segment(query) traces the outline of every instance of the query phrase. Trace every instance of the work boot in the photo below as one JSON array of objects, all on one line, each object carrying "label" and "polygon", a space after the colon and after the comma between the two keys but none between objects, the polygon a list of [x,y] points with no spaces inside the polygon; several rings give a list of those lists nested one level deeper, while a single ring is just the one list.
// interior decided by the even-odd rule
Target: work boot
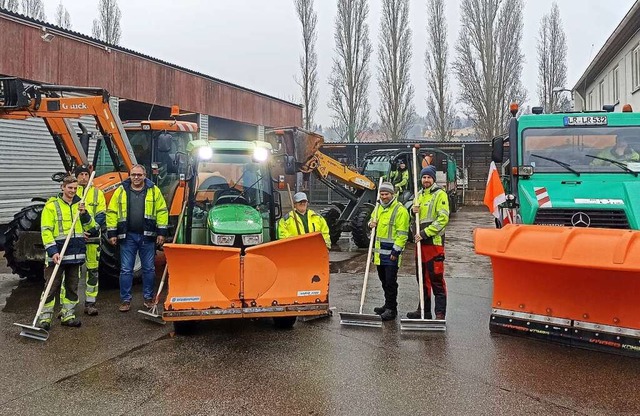
[{"label": "work boot", "polygon": [[44,321],[40,321],[37,325],[37,327],[41,328],[48,331],[49,330],[51,326],[50,322]]},{"label": "work boot", "polygon": [[388,321],[396,319],[397,315],[397,313],[395,310],[387,309],[380,315],[382,321]]},{"label": "work boot", "polygon": [[75,318],[69,320],[61,322],[61,325],[71,327],[79,327],[81,326],[81,322],[79,319]]},{"label": "work boot", "polygon": [[119,311],[122,312],[128,312],[130,309],[130,302],[122,302],[122,303],[119,307]]},{"label": "work boot", "polygon": [[[421,310],[419,307],[417,310],[412,312],[408,312],[406,316],[407,316],[408,319],[421,319]],[[425,314],[425,319],[432,319],[432,316],[430,312],[429,312]]]},{"label": "work boot", "polygon": [[386,308],[387,310],[386,305],[384,305],[380,307],[375,307],[373,310],[376,315],[381,315],[385,312]]},{"label": "work boot", "polygon": [[441,313],[436,313],[436,319],[439,320],[444,320],[446,319],[445,314]]},{"label": "work boot", "polygon": [[150,309],[153,308],[154,304],[153,300],[151,299],[145,299],[143,304],[146,309]]},{"label": "work boot", "polygon": [[96,307],[94,302],[86,302],[85,305],[84,313],[90,316],[94,316],[98,315],[98,311]]}]

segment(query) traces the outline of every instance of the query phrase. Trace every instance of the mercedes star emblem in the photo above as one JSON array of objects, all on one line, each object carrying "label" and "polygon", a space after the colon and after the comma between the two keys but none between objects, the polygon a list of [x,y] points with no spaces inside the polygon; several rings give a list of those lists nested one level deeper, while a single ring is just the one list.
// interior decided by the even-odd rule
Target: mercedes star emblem
[{"label": "mercedes star emblem", "polygon": [[590,218],[586,213],[582,212],[576,212],[571,218],[571,224],[575,227],[589,227],[591,222]]}]

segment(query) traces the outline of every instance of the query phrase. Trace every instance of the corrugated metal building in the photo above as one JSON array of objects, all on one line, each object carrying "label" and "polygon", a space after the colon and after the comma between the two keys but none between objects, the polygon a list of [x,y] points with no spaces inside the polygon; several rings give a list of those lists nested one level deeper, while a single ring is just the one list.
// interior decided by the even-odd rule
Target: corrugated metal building
[{"label": "corrugated metal building", "polygon": [[[201,137],[257,139],[265,127],[288,126],[302,126],[302,109],[299,105],[233,84],[124,48],[103,43],[81,33],[65,30],[53,25],[0,9],[0,76],[14,76],[38,83],[106,88],[114,98],[113,104],[120,102],[120,119],[168,118],[170,106],[177,104],[183,110],[194,113],[188,120],[200,123]],[[8,223],[16,212],[33,198],[54,194],[60,188],[50,180],[51,175],[63,169],[49,132],[41,119],[32,119],[25,121],[0,120],[0,225]],[[90,130],[96,130],[93,122],[85,123]]]}]

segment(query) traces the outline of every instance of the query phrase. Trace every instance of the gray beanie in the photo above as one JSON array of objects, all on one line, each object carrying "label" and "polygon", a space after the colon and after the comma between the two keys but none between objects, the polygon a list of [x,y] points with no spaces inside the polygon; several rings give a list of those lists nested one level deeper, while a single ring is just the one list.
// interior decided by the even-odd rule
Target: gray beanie
[{"label": "gray beanie", "polygon": [[383,182],[380,186],[379,191],[382,192],[387,192],[393,194],[395,194],[395,189],[393,185],[389,182]]}]

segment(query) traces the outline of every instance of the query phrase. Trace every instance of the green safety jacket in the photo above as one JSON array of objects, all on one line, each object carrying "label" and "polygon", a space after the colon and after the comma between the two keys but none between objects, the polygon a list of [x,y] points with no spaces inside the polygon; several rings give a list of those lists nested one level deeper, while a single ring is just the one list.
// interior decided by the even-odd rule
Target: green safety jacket
[{"label": "green safety jacket", "polygon": [[[410,217],[406,208],[394,198],[386,208],[379,204],[372,214],[371,221],[377,221],[374,250],[374,265],[400,265],[400,258],[408,239]],[[396,257],[396,260],[391,260],[392,255]]]},{"label": "green safety jacket", "polygon": [[[103,191],[93,186],[87,189],[87,194],[85,200],[86,209],[100,227],[106,226],[106,200]],[[84,186],[78,186],[77,195],[81,198],[84,194]]]},{"label": "green safety jacket", "polygon": [[396,192],[400,192],[404,191],[407,186],[409,182],[409,173],[408,169],[401,171],[397,170],[391,171],[389,175],[389,181],[393,184],[396,189]]},{"label": "green safety jacket", "polygon": [[75,195],[70,205],[62,198],[62,193],[57,196],[50,198],[45,205],[41,215],[41,236],[47,254],[46,262],[51,264],[53,255],[61,252],[67,235],[71,234],[71,236],[64,255],[61,260],[61,264],[81,264],[85,262],[86,255],[85,232],[93,233],[97,233],[97,227],[94,220],[87,210],[80,216],[73,230],[71,228],[74,216],[79,212],[78,203],[82,199]]},{"label": "green safety jacket", "polygon": [[[152,183],[149,179],[145,179],[145,191],[144,232],[144,236],[150,239],[155,239],[158,235],[163,236],[167,236],[168,222],[169,216],[167,206],[164,198],[159,188]],[[131,188],[131,182],[128,178],[116,190],[109,203],[107,211],[107,238],[118,237],[120,240],[126,238],[127,228],[127,193]]]},{"label": "green safety jacket", "polygon": [[449,221],[449,205],[448,196],[445,190],[436,184],[433,184],[430,188],[419,191],[417,198],[417,202],[419,206],[419,212],[420,234],[425,244],[444,246],[444,240],[445,228]]},{"label": "green safety jacket", "polygon": [[[306,234],[303,221],[300,214],[298,214],[295,210],[284,215],[278,222],[278,239],[281,239]],[[330,230],[326,221],[322,216],[309,209],[307,210],[308,228],[309,232],[321,232],[324,240],[328,248],[331,248]]]}]

